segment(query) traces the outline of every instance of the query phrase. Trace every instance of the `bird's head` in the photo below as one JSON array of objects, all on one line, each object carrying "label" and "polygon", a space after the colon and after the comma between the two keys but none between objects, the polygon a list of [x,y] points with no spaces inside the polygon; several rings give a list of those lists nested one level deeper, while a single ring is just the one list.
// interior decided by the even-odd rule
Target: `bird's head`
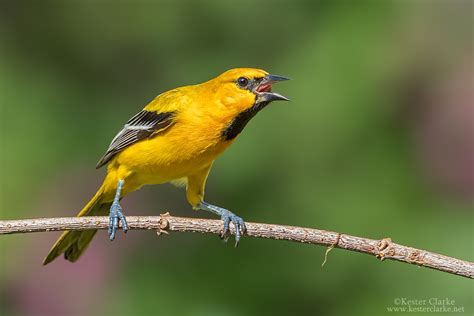
[{"label": "bird's head", "polygon": [[219,101],[219,104],[225,108],[225,112],[230,115],[230,122],[223,132],[223,136],[228,140],[234,139],[242,130],[250,119],[257,113],[272,101],[282,100],[287,101],[290,99],[272,91],[272,85],[277,82],[288,80],[287,78],[270,74],[264,70],[251,68],[235,68],[227,71],[215,78],[204,84],[213,92]]},{"label": "bird's head", "polygon": [[222,103],[227,107],[231,107],[239,113],[254,108],[259,110],[269,103],[273,101],[281,100],[288,101],[289,99],[279,94],[272,91],[272,85],[277,82],[288,80],[287,78],[270,74],[264,70],[251,68],[236,68],[225,72],[209,82],[215,87],[215,91]]}]

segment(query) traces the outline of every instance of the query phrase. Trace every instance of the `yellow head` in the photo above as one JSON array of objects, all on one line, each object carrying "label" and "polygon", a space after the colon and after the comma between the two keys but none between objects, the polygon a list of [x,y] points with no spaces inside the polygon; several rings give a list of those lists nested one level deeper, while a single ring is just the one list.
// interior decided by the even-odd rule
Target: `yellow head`
[{"label": "yellow head", "polygon": [[227,71],[204,84],[212,86],[212,90],[217,94],[217,98],[227,106],[235,107],[242,111],[251,108],[255,103],[264,102],[268,102],[279,100],[288,100],[287,98],[271,91],[273,83],[280,81],[288,80],[288,78],[272,75],[262,69],[248,68],[236,68]]},{"label": "yellow head", "polygon": [[272,91],[272,84],[289,79],[287,78],[270,74],[264,70],[251,68],[235,68],[227,71],[215,78],[201,85],[207,90],[214,94],[216,100],[229,111],[235,113],[235,118],[227,131],[227,139],[232,139],[240,133],[250,119],[257,113],[272,101],[283,100],[288,101],[289,99],[279,94]]}]

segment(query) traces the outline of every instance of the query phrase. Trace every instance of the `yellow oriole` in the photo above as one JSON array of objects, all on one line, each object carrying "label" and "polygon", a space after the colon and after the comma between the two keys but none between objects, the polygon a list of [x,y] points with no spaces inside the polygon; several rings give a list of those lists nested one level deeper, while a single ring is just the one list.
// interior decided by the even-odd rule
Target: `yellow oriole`
[{"label": "yellow oriole", "polygon": [[[244,220],[227,210],[207,203],[203,200],[206,179],[216,157],[232,144],[248,122],[253,116],[271,102],[277,100],[288,100],[287,98],[271,91],[273,82],[288,80],[284,77],[272,75],[263,70],[248,68],[239,68],[227,71],[212,80],[196,85],[181,87],[160,94],[140,112],[131,118],[114,138],[105,154],[97,164],[97,169],[108,163],[107,174],[103,183],[95,195],[77,216],[109,214],[109,237],[113,241],[121,220],[123,229],[126,233],[128,227],[119,202],[123,196],[147,184],[156,184],[175,182],[186,185],[186,196],[193,209],[210,211],[220,216],[224,224],[222,237],[227,238],[229,231],[229,223],[233,223],[236,229],[236,245],[245,230]],[[47,264],[63,253],[66,259],[73,262],[79,258],[95,235],[96,230],[64,232],[53,246],[42,264]]]}]

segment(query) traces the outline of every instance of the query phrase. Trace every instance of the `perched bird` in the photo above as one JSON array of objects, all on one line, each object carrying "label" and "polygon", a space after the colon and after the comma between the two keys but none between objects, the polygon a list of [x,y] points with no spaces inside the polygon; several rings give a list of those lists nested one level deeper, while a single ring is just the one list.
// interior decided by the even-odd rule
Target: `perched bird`
[{"label": "perched bird", "polygon": [[[289,99],[279,94],[271,91],[273,82],[288,80],[284,77],[272,75],[263,70],[248,68],[238,68],[229,70],[209,81],[199,84],[177,88],[160,94],[141,111],[128,120],[124,126],[114,138],[106,152],[97,164],[97,169],[108,164],[107,174],[103,183],[94,196],[77,216],[109,214],[109,239],[114,240],[120,220],[125,233],[129,229],[120,204],[121,197],[147,184],[180,183],[186,185],[187,200],[195,210],[205,210],[217,214],[223,221],[223,239],[228,237],[230,221],[236,227],[236,245],[246,230],[244,220],[226,209],[208,203],[203,200],[206,180],[215,158],[235,141],[249,120],[272,101]],[[97,230],[69,231],[63,233],[53,246],[43,263],[47,264],[63,253],[66,260],[73,262],[79,258],[93,238]]]}]

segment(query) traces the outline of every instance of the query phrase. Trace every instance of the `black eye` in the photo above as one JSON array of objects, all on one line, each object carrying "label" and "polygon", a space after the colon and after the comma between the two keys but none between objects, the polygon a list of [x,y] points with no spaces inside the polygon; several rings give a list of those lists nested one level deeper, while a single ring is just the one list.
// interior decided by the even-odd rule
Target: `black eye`
[{"label": "black eye", "polygon": [[239,86],[243,88],[247,86],[249,82],[248,78],[242,77],[241,77],[237,79],[237,82]]}]

